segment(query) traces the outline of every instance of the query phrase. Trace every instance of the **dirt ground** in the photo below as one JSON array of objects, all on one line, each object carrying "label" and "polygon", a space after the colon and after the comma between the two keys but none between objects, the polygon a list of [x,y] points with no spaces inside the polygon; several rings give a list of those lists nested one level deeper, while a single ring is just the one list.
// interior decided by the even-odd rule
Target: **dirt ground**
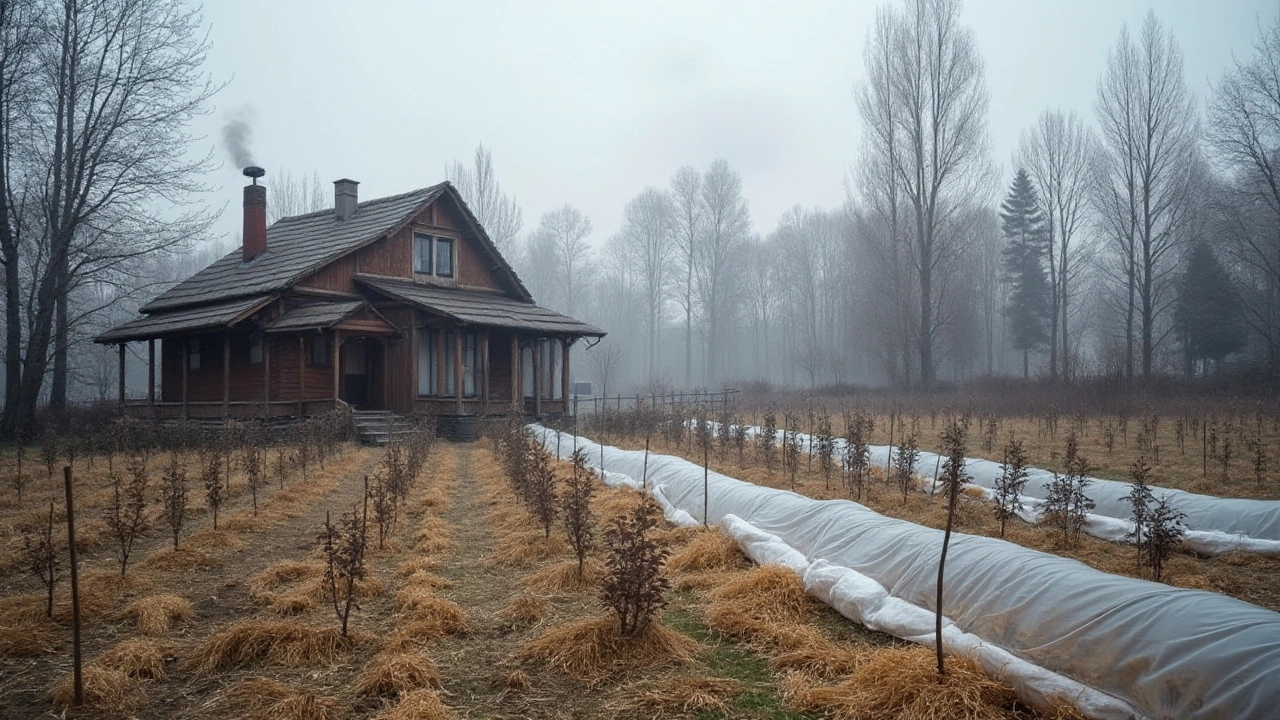
[{"label": "dirt ground", "polygon": [[[436,444],[384,549],[369,549],[366,591],[351,615],[351,640],[335,643],[323,658],[260,656],[207,671],[197,664],[216,656],[211,647],[233,629],[287,623],[332,639],[338,621],[324,596],[308,596],[318,562],[317,539],[327,510],[335,516],[356,506],[363,493],[363,477],[375,473],[385,451],[348,445],[327,467],[263,495],[255,518],[243,493],[225,508],[216,534],[206,513],[193,510],[182,553],[174,554],[159,532],[146,540],[124,582],[110,580],[116,562],[106,542],[86,552],[81,579],[96,599],[84,627],[84,656],[88,668],[114,668],[123,649],[144,645],[160,657],[148,667],[130,666],[110,696],[67,717],[214,718],[508,718],[681,717],[788,718],[821,717],[808,692],[829,686],[876,654],[891,651],[919,654],[929,664],[927,651],[866,630],[800,593],[789,620],[732,630],[737,611],[715,615],[717,591],[758,577],[730,542],[716,563],[670,573],[674,583],[661,622],[695,648],[687,658],[585,680],[521,657],[522,649],[544,634],[603,614],[596,583],[564,583],[563,568],[574,558],[557,526],[548,540],[516,502],[487,441],[462,445]],[[20,719],[57,715],[51,692],[70,676],[71,635],[61,594],[55,620],[41,621],[35,583],[12,562],[0,604],[0,717]],[[146,636],[126,612],[132,602],[169,593],[191,602],[192,614]],[[628,511],[638,499],[634,492],[598,487],[592,507],[602,522]],[[659,534],[673,553],[724,542],[714,531],[662,529]],[[33,500],[0,516],[10,529],[37,506]],[[1000,710],[994,717],[1035,717],[1016,703]],[[602,555],[597,550],[588,564],[598,568]]]}]

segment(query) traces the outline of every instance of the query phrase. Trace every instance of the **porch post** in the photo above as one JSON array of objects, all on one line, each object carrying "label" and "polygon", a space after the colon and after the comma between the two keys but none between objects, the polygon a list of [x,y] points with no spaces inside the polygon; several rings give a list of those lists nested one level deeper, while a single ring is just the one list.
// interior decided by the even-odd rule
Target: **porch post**
[{"label": "porch post", "polygon": [[123,408],[125,404],[126,392],[126,342],[121,342],[118,347],[119,355],[118,382],[119,405]]},{"label": "porch post", "polygon": [[155,339],[151,337],[148,341],[148,404],[154,407],[155,399]]},{"label": "porch post", "polygon": [[521,415],[521,410],[520,405],[522,398],[520,383],[520,376],[521,356],[518,337],[512,333],[511,340],[511,388],[512,386],[511,408],[512,412],[517,415]]},{"label": "porch post", "polygon": [[533,355],[532,355],[534,411],[535,418],[540,419],[542,414],[541,406],[542,394],[541,359],[542,343],[540,339],[535,339],[532,344]]},{"label": "porch post", "polygon": [[[389,369],[390,339],[385,337],[380,341],[382,361],[382,375],[381,380],[383,410],[390,410]],[[416,355],[411,360],[414,370],[413,374],[416,379]],[[409,412],[413,413],[412,400],[410,402]],[[413,392],[416,392],[416,384]]]},{"label": "porch post", "polygon": [[463,341],[462,329],[459,325],[454,332],[454,365],[455,393],[456,413],[462,414],[463,410],[464,380],[463,375],[463,353],[462,349]]},{"label": "porch post", "polygon": [[436,396],[447,396],[445,367],[446,363],[445,346],[446,333],[443,327],[437,329],[437,343],[436,354],[437,358],[436,377]]},{"label": "porch post", "polygon": [[480,342],[481,364],[482,373],[481,377],[482,387],[481,391],[482,397],[482,411],[486,416],[489,412],[490,390],[490,369],[489,346],[489,330],[484,330],[481,336]]},{"label": "porch post", "polygon": [[341,376],[340,359],[341,337],[340,330],[335,329],[334,333],[332,357],[333,391],[333,395],[335,410],[337,407],[337,402],[340,398],[340,384]]},{"label": "porch post", "polygon": [[569,338],[562,338],[562,375],[561,379],[562,393],[562,399],[564,403],[564,410],[565,414],[569,414],[570,402],[571,376],[570,375],[570,350],[572,342]]},{"label": "porch post", "polygon": [[298,343],[299,350],[298,385],[298,413],[300,417],[304,414],[305,381],[306,371],[306,343],[305,336],[299,334]]},{"label": "porch post", "polygon": [[229,417],[230,385],[230,365],[231,353],[230,330],[226,330],[223,334],[222,338],[223,342],[223,354],[222,366],[223,374],[222,413],[224,419]]},{"label": "porch post", "polygon": [[271,341],[269,336],[263,333],[262,338],[263,362],[264,370],[263,374],[264,414],[269,417],[271,413],[270,402],[271,398],[270,387],[270,367],[271,357],[270,353]]},{"label": "porch post", "polygon": [[181,344],[182,349],[180,358],[181,370],[181,390],[182,412],[183,419],[185,420],[189,417],[188,398],[188,381],[190,358],[190,343],[189,338],[184,337]]},{"label": "porch post", "polygon": [[[409,350],[411,370],[411,383],[409,409],[411,413],[416,409],[416,400],[420,394],[419,363],[421,352],[417,335],[417,313],[415,309],[411,317],[409,325]],[[384,373],[383,381],[384,389],[389,387],[389,377]],[[384,359],[389,353],[389,342],[384,344]]]}]

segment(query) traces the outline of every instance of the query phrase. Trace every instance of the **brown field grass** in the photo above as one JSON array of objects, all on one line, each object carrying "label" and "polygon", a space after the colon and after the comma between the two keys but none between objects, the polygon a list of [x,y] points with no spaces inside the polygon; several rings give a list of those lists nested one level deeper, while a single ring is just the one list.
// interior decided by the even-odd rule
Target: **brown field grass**
[{"label": "brown field grass", "polygon": [[[138,681],[122,671],[94,663],[90,663],[83,668],[82,682],[84,705],[101,717],[127,717],[146,703],[146,697]],[[68,674],[50,689],[50,698],[54,707],[64,711],[71,707],[74,697],[73,677]]]},{"label": "brown field grass", "polygon": [[439,695],[436,691],[428,689],[417,689],[402,695],[396,702],[389,704],[375,716],[376,720],[450,720],[456,716],[442,701]]},{"label": "brown field grass", "polygon": [[440,675],[435,663],[421,652],[397,650],[381,652],[367,665],[357,678],[352,688],[357,695],[368,696],[393,697],[419,689],[441,689]]},{"label": "brown field grass", "polygon": [[524,663],[537,663],[590,685],[641,670],[690,662],[700,646],[696,641],[657,622],[652,623],[633,636],[625,637],[619,633],[617,619],[610,615],[572,622],[552,628],[530,641],[517,651],[516,658]]},{"label": "brown field grass", "polygon": [[731,711],[727,701],[742,693],[742,684],[739,680],[705,676],[679,676],[655,682],[643,682],[627,689],[625,699],[615,707],[623,715],[654,719],[696,717],[703,714],[726,715]]},{"label": "brown field grass", "polygon": [[129,604],[123,612],[123,618],[134,621],[137,631],[146,635],[163,635],[168,633],[175,623],[182,622],[190,619],[195,611],[191,602],[180,596],[168,593],[143,597]]},{"label": "brown field grass", "polygon": [[332,697],[322,696],[303,688],[288,685],[270,678],[259,678],[238,683],[228,691],[228,696],[239,701],[246,711],[242,720],[339,720],[348,716],[349,709],[348,705]]},{"label": "brown field grass", "polygon": [[222,670],[256,663],[286,667],[313,666],[332,663],[349,651],[363,639],[356,635],[344,638],[335,627],[319,628],[295,622],[277,622],[257,620],[249,620],[236,623],[213,634],[201,644],[188,661],[188,667],[197,674],[206,675]]},{"label": "brown field grass", "polygon": [[577,560],[562,561],[548,566],[527,575],[520,580],[520,584],[532,590],[552,593],[561,592],[591,591],[596,590],[605,574],[605,567],[598,559],[588,558],[580,571]]}]

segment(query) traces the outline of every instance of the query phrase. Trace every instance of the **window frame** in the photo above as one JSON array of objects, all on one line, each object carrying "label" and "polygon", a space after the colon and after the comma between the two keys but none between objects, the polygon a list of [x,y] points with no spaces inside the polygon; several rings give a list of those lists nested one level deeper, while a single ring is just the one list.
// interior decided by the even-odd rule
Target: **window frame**
[{"label": "window frame", "polygon": [[326,333],[320,333],[309,337],[307,343],[307,365],[311,367],[332,367],[331,339]]},{"label": "window frame", "polygon": [[[430,275],[434,274],[435,264],[434,260],[435,252],[435,236],[428,233],[414,231],[412,234],[412,240],[413,270],[415,274]],[[419,245],[420,241],[427,246],[426,258],[426,269],[421,269],[419,263],[420,258],[419,249]]]},{"label": "window frame", "polygon": [[[246,352],[247,360],[249,365],[261,365],[264,361],[264,356],[265,336],[261,333],[255,332],[249,334],[248,339]],[[256,351],[256,360],[255,357],[255,349]]]},{"label": "window frame", "polygon": [[[456,273],[456,247],[454,238],[450,238],[435,236],[433,239],[434,250],[433,255],[433,275],[437,277],[454,279]],[[444,273],[441,269],[442,264],[440,254],[442,245],[448,247],[448,271]]]},{"label": "window frame", "polygon": [[199,370],[201,367],[201,341],[199,336],[194,336],[188,339],[187,346],[187,356],[186,360],[188,370]]}]

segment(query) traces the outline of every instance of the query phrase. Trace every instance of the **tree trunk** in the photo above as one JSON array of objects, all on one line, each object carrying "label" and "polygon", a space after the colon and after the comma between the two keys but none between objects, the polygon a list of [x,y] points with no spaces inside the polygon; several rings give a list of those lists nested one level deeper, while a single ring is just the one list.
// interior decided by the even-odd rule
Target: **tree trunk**
[{"label": "tree trunk", "polygon": [[69,331],[68,324],[68,303],[69,287],[68,277],[69,269],[64,262],[58,273],[54,336],[53,361],[49,400],[49,409],[53,414],[58,414],[65,410],[67,399]]},{"label": "tree trunk", "polygon": [[[16,243],[12,241],[7,221],[0,224],[0,232],[5,236],[2,244],[5,276],[5,399],[0,428],[5,436],[13,436],[18,428],[18,402],[21,396],[22,370],[22,335],[21,284]],[[3,216],[8,217],[7,210]]]}]

